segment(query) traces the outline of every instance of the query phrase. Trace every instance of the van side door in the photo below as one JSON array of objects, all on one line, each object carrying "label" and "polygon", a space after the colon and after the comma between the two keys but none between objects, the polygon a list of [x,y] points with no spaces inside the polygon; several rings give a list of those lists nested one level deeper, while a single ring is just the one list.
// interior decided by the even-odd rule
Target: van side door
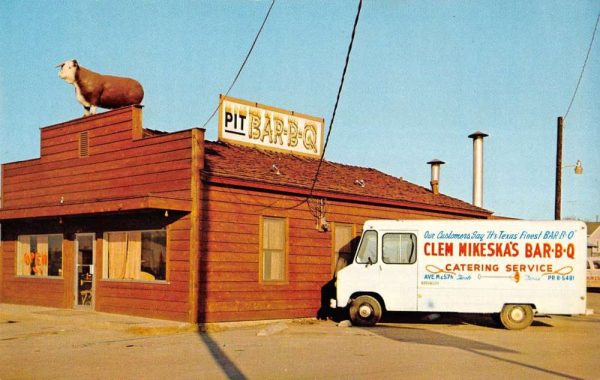
[{"label": "van side door", "polygon": [[386,309],[390,311],[417,311],[417,235],[413,232],[383,232],[381,238],[381,262],[379,263],[380,293],[384,300]]},{"label": "van side door", "polygon": [[379,293],[380,285],[379,277],[380,273],[380,267],[378,243],[378,231],[374,230],[366,230],[363,234],[355,259],[356,267],[353,267],[355,275],[352,280],[353,283],[351,287],[360,292],[373,293]]}]

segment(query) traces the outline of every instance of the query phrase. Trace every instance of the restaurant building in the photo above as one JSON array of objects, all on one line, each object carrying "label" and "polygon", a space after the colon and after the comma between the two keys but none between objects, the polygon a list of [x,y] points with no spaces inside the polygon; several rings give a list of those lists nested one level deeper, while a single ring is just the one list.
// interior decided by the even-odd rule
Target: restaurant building
[{"label": "restaurant building", "polygon": [[40,158],[2,164],[1,188],[0,302],[66,308],[78,308],[191,322],[211,322],[304,317],[316,317],[323,305],[322,293],[339,266],[351,256],[352,245],[366,219],[491,218],[489,211],[372,169],[318,160],[323,146],[322,119],[231,98],[221,98],[219,142],[206,141],[202,128],[166,133],[143,128],[141,106],[127,107],[42,128]]}]

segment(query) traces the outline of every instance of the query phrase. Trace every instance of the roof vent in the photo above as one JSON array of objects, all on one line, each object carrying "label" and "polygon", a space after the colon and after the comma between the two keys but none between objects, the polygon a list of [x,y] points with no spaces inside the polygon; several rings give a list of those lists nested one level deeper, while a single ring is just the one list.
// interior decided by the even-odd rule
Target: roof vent
[{"label": "roof vent", "polygon": [[271,168],[271,170],[274,174],[279,176],[280,175],[282,174],[276,164],[273,164]]},{"label": "roof vent", "polygon": [[365,180],[363,179],[358,179],[354,181],[354,185],[355,184],[361,187],[362,188],[364,188],[366,184]]},{"label": "roof vent", "polygon": [[433,194],[439,194],[439,187],[440,169],[441,165],[445,164],[446,163],[438,159],[430,160],[427,164],[431,165],[431,182],[430,180],[431,189]]},{"label": "roof vent", "polygon": [[84,131],[80,133],[79,138],[79,157],[85,157],[89,156],[89,133],[88,131]]},{"label": "roof vent", "polygon": [[467,136],[473,140],[473,196],[472,205],[479,207],[483,207],[483,142],[484,138],[489,136],[487,134],[479,131]]}]

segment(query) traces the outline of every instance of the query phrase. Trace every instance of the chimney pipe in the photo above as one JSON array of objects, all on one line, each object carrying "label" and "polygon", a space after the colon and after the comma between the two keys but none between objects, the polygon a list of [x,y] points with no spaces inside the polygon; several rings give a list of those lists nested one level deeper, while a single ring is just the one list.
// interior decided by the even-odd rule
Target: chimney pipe
[{"label": "chimney pipe", "polygon": [[483,207],[483,139],[488,136],[487,134],[477,131],[468,136],[469,138],[473,139],[473,196],[472,205],[479,207]]},{"label": "chimney pipe", "polygon": [[446,163],[442,161],[437,159],[434,159],[430,161],[427,164],[431,165],[431,179],[430,183],[433,194],[439,194],[439,180],[441,164],[442,165]]}]

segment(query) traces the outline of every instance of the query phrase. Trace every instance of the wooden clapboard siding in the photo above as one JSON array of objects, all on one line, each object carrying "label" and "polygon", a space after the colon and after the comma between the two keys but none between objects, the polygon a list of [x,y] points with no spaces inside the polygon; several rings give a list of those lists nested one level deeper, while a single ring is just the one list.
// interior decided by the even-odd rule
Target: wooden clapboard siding
[{"label": "wooden clapboard siding", "polygon": [[[191,130],[134,140],[132,126],[136,113],[142,112],[134,106],[95,116],[41,129],[41,159],[4,165],[4,192],[3,207],[10,209],[35,206],[56,205],[62,197],[64,204],[91,202],[101,199],[123,198],[149,195],[158,196],[176,196],[180,199],[191,199],[190,171],[191,167]],[[89,133],[89,157],[79,157],[79,134],[82,130]]]},{"label": "wooden clapboard siding", "polygon": [[231,311],[215,311],[207,314],[206,322],[233,321],[256,320],[283,319],[296,318],[299,316],[308,316],[314,314],[314,308],[310,307],[302,309],[301,308],[287,309],[252,309],[254,308],[245,309],[239,306],[239,310]]},{"label": "wooden clapboard siding", "polygon": [[[141,108],[127,107],[41,129],[40,158],[3,165],[3,207],[0,212],[9,221],[3,224],[3,244],[0,248],[0,301],[72,307],[74,296],[74,235],[80,232],[96,233],[94,304],[95,310],[195,322],[228,321],[316,316],[322,304],[322,288],[331,281],[334,255],[332,231],[321,232],[305,198],[314,172],[311,168],[318,161],[282,155],[278,157],[255,150],[207,142],[205,147],[203,131],[198,129],[167,134],[143,133],[141,125]],[[369,219],[404,219],[488,217],[489,212],[445,196],[436,198],[425,189],[370,169],[326,163],[313,196],[324,200],[327,222],[352,224],[356,235],[361,233],[363,223]],[[104,232],[163,229],[167,229],[167,280],[158,282],[120,281],[102,279]],[[16,237],[21,234],[63,233],[63,279],[15,278]],[[263,217],[278,217],[286,219],[286,281],[279,283],[265,283],[259,278],[261,222]],[[370,187],[361,190],[340,182],[340,173],[346,173],[343,178],[366,178]],[[84,131],[88,136],[88,156],[80,157],[80,135]],[[288,176],[277,178],[269,169],[277,161]],[[316,209],[317,200],[311,200],[310,207]],[[19,217],[34,220],[15,221]]]},{"label": "wooden clapboard siding", "polygon": [[[209,183],[205,192],[202,229],[203,235],[203,252],[201,272],[201,287],[200,306],[204,313],[204,320],[208,322],[300,317],[315,317],[322,304],[321,290],[332,278],[333,242],[332,232],[321,232],[316,229],[316,220],[307,207],[303,197],[282,193],[268,192],[248,187],[225,186],[215,183]],[[261,216],[284,217],[288,222],[287,247],[287,278],[285,284],[272,284],[262,283],[259,278],[259,236]],[[369,219],[403,219],[444,218],[453,217],[443,213],[418,209],[397,208],[337,200],[334,195],[326,201],[327,221],[354,225],[357,235],[361,232],[363,223]]]},{"label": "wooden clapboard siding", "polygon": [[[87,173],[97,171],[94,169],[112,170],[127,166],[136,166],[149,160],[155,159],[160,163],[161,154],[166,155],[168,160],[174,152],[182,151],[189,156],[189,142],[186,136],[186,131],[169,135],[150,137],[142,140],[132,141],[131,146],[127,151],[117,150],[105,151],[82,158],[76,161],[69,160],[55,161],[48,161],[44,162],[44,171],[40,171],[39,165],[42,159],[28,160],[29,161],[6,164],[8,170],[12,173],[12,177],[21,176],[29,174],[42,175],[52,173],[61,175],[63,169],[76,170],[81,170],[81,173]],[[72,146],[72,149],[77,149],[77,146]]]},{"label": "wooden clapboard siding", "polygon": [[187,307],[182,308],[180,303],[161,300],[151,300],[125,299],[118,297],[102,297],[96,303],[96,307],[105,312],[133,315],[155,318],[185,321],[188,313]]},{"label": "wooden clapboard siding", "polygon": [[[16,276],[17,242],[17,233],[12,231],[10,224],[3,223],[2,230],[2,244],[0,247],[2,273],[0,286],[2,290],[0,294],[0,302],[20,304],[27,304],[54,307],[66,307],[64,296],[65,284],[65,278],[57,277],[40,277]],[[23,232],[18,234],[39,234],[38,226],[34,223],[29,223],[16,228]],[[56,225],[48,227],[45,234],[61,234]],[[64,255],[63,256],[63,268],[65,268]]]},{"label": "wooden clapboard siding", "polygon": [[[180,311],[189,309],[189,217],[160,222],[165,216],[143,216],[129,215],[124,218],[106,217],[91,217],[66,220],[62,226],[65,235],[73,238],[76,231],[91,232],[96,233],[95,280],[95,310],[100,311],[113,312],[186,321],[188,314]],[[8,231],[3,231],[2,258],[2,302],[59,307],[73,307],[74,265],[73,240],[63,239],[63,278],[31,278],[15,276],[15,266],[17,235],[24,234],[56,233],[55,226],[51,226],[46,220],[21,224],[8,223]],[[149,229],[160,228],[161,224],[168,224],[167,233],[167,281],[154,283],[150,282],[122,281],[102,280],[103,256],[102,244],[104,232],[116,230]]]},{"label": "wooden clapboard siding", "polygon": [[64,308],[64,281],[60,279],[30,278],[18,278],[7,281],[3,284],[6,295],[2,302],[18,304],[23,304]]},{"label": "wooden clapboard siding", "polygon": [[[203,239],[206,248],[202,264],[203,281],[200,302],[205,321],[262,319],[315,316],[321,304],[321,287],[330,280],[330,238],[316,230],[314,221],[305,204],[296,209],[290,208],[299,203],[301,198],[291,196],[216,186],[209,186],[204,198]],[[265,284],[259,280],[259,236],[261,216],[285,217],[288,222],[287,280],[285,284]]]},{"label": "wooden clapboard siding", "polygon": [[[156,282],[121,281],[102,279],[99,275],[96,284],[96,297],[95,308],[99,311],[111,312],[185,321],[187,320],[187,311],[190,307],[188,298],[189,262],[189,244],[190,226],[189,215],[170,223],[167,229],[167,280]],[[145,229],[143,220],[136,220],[133,227],[126,229]],[[148,230],[155,228],[156,221],[146,226]],[[102,268],[97,261],[97,273],[101,273]],[[109,224],[102,228],[110,228]]]},{"label": "wooden clapboard siding", "polygon": [[[188,211],[174,207],[166,217],[162,209],[135,209],[120,213],[115,208],[111,214],[87,212],[86,204],[94,204],[98,201],[152,196],[156,199],[171,199],[192,202],[193,134],[199,134],[198,129],[167,134],[156,134],[141,139],[141,109],[132,106],[79,119],[41,129],[41,158],[3,165],[3,208],[12,210],[44,208],[53,210],[61,206],[58,200],[63,199],[65,205],[81,207],[81,214],[68,214],[60,218],[47,217],[3,222],[3,243],[1,249],[0,301],[60,307],[74,307],[74,239],[76,233],[94,233],[96,237],[94,292],[94,310],[186,321],[190,320],[190,270],[192,222]],[[103,240],[105,232],[163,229],[167,229],[167,281],[120,281],[103,279]],[[57,233],[63,234],[63,277],[47,279],[15,277],[16,242],[18,235]],[[88,156],[79,157],[80,132],[88,133]],[[203,135],[194,137],[201,145],[204,139]]]},{"label": "wooden clapboard siding", "polygon": [[73,185],[87,184],[91,176],[103,179],[106,181],[122,178],[118,170],[123,166],[132,168],[129,171],[131,177],[141,176],[147,174],[156,174],[164,172],[165,168],[159,165],[166,162],[172,170],[189,168],[189,158],[184,157],[179,160],[173,160],[173,151],[150,156],[138,157],[134,159],[122,160],[123,162],[115,161],[95,164],[88,166],[78,166],[63,168],[59,170],[52,170],[21,175],[7,178],[7,182],[12,191],[22,191],[35,186],[35,184],[43,180],[45,185],[55,187],[64,184],[65,180],[71,179]]}]

